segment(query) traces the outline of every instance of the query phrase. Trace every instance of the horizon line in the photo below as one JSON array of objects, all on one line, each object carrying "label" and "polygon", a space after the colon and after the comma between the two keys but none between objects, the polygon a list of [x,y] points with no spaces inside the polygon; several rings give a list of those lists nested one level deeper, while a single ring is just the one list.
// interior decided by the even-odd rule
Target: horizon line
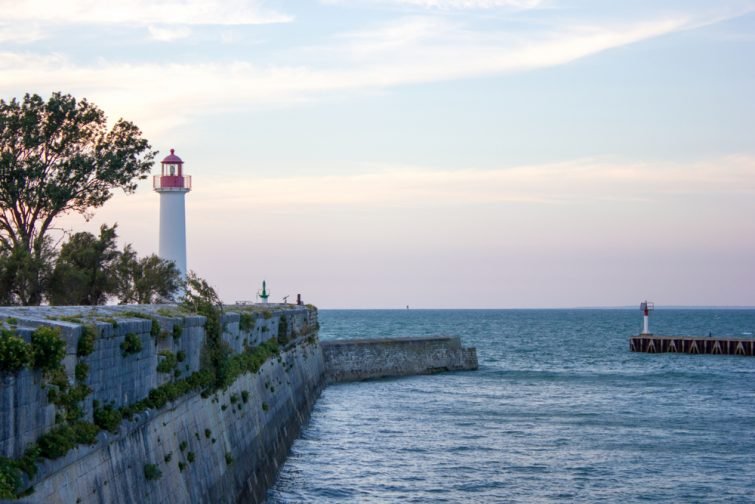
[{"label": "horizon line", "polygon": [[[440,308],[426,307],[420,307],[414,308],[410,306],[405,307],[323,307],[315,305],[319,310],[373,310],[396,311],[429,311],[450,310],[459,311],[464,310],[477,311],[488,310],[492,311],[497,310],[605,310],[639,310],[639,305],[603,306],[548,307],[505,307],[467,308],[444,307]],[[755,309],[755,305],[666,305],[668,306],[656,307],[656,311],[661,310],[693,310],[697,309],[716,310],[751,310]]]}]

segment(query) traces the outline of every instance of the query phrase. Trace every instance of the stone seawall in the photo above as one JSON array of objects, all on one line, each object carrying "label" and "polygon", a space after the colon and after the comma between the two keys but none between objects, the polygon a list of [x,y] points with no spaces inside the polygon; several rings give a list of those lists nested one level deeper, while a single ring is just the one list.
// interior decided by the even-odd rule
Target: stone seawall
[{"label": "stone seawall", "polygon": [[[77,448],[62,459],[48,462],[40,472],[49,474],[36,484],[34,495],[20,502],[58,503],[103,502],[116,504],[143,503],[206,503],[262,502],[267,489],[274,483],[278,468],[284,461],[290,447],[307,419],[324,383],[322,355],[317,344],[294,345],[279,358],[268,361],[257,374],[244,374],[225,391],[203,398],[197,393],[156,411],[148,411],[122,427],[120,434],[100,433],[97,446]],[[153,463],[163,474],[158,480],[147,481],[144,475],[144,466]]]},{"label": "stone seawall", "polygon": [[433,337],[400,338],[382,339],[351,339],[322,341],[321,345],[325,362],[326,379],[328,383],[355,381],[388,377],[435,373],[445,371],[474,370],[478,368],[476,348],[463,348],[458,337],[437,336]]},{"label": "stone seawall", "polygon": [[[19,502],[34,503],[222,503],[263,501],[302,426],[326,383],[459,370],[478,369],[475,348],[463,348],[458,337],[318,341],[317,311],[314,307],[274,306],[229,308],[222,317],[221,347],[231,355],[245,354],[240,360],[258,358],[265,364],[239,367],[226,389],[201,388],[185,389],[166,400],[134,408],[135,403],[156,397],[207,372],[205,317],[182,313],[175,305],[119,307],[0,307],[0,326],[29,343],[35,330],[42,325],[56,327],[65,343],[65,356],[54,376],[28,364],[19,371],[0,370],[0,455],[19,462],[42,437],[79,423],[97,429],[95,412],[108,408],[132,413],[111,431],[103,428],[94,437],[60,453],[36,460],[37,474],[24,474],[21,489],[34,489]],[[75,418],[69,418],[73,405],[59,400],[65,388],[84,391],[83,397],[75,400]],[[264,352],[272,338],[279,342],[279,353],[255,354],[253,348]]]},{"label": "stone seawall", "polygon": [[[114,433],[102,429],[93,445],[81,444],[56,459],[38,459],[36,475],[23,484],[35,490],[21,502],[84,503],[93,502],[132,503],[261,501],[324,385],[324,360],[317,339],[317,312],[314,307],[272,306],[239,307],[237,312],[226,312],[222,318],[222,340],[230,353],[239,353],[274,338],[284,342],[279,355],[268,359],[258,372],[240,374],[227,389],[210,393],[188,392],[161,407],[146,409],[121,422]],[[28,342],[37,326],[55,326],[66,345],[61,378],[72,387],[86,387],[86,397],[78,403],[80,421],[92,423],[96,406],[126,407],[151,396],[158,387],[187,378],[200,369],[205,342],[204,317],[182,313],[174,305],[118,307],[0,307],[0,324]],[[0,371],[0,455],[17,460],[42,435],[60,427],[61,410],[55,402],[53,379],[38,369],[26,367],[17,372]],[[93,338],[90,350],[82,353],[80,345],[87,334]],[[123,350],[130,340],[133,351]]]}]

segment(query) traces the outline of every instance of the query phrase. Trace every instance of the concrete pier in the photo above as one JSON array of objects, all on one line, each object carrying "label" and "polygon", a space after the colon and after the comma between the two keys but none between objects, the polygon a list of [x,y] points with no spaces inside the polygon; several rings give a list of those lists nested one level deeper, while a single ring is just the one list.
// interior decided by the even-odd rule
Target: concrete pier
[{"label": "concrete pier", "polygon": [[630,337],[629,342],[630,351],[650,353],[675,353],[755,356],[755,339],[727,337],[701,337],[679,336],[664,336],[644,334]]},{"label": "concrete pier", "polygon": [[463,348],[459,337],[440,336],[426,337],[374,339],[325,340],[320,343],[324,355],[326,382],[331,383],[355,381],[388,377],[428,374],[447,371],[474,370],[478,368],[476,348]]}]

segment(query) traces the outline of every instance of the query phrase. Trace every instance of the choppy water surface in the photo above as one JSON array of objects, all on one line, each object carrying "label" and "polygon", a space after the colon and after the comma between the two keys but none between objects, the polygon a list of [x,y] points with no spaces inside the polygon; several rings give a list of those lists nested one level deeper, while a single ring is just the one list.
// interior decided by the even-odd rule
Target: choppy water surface
[{"label": "choppy water surface", "polygon": [[[627,337],[640,331],[640,310],[409,311],[321,311],[322,339],[450,334],[461,336],[465,345],[477,347],[480,371],[337,385],[326,388],[268,497],[268,502],[623,502],[646,501],[683,502],[755,502],[755,357],[630,354]],[[657,310],[651,320],[651,329],[658,334],[743,335],[755,333],[755,310]]]}]

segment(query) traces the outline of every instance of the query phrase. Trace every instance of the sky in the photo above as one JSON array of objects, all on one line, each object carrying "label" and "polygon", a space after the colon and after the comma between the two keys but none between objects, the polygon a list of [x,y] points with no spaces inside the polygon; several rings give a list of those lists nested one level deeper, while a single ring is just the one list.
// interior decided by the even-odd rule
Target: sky
[{"label": "sky", "polygon": [[[326,308],[517,308],[639,305],[645,298],[662,305],[754,306],[755,296],[755,0],[704,0],[312,0],[295,2],[251,0],[0,0],[0,99],[61,91],[96,103],[112,122],[122,117],[137,124],[162,159],[174,147],[194,181],[187,198],[188,266],[215,286],[223,301],[253,300],[264,278],[274,301],[301,293],[304,301]],[[91,230],[117,221],[121,244],[130,243],[143,255],[158,252],[159,197],[146,180],[134,195],[117,194],[88,221],[73,214],[58,222],[60,230]]]}]

